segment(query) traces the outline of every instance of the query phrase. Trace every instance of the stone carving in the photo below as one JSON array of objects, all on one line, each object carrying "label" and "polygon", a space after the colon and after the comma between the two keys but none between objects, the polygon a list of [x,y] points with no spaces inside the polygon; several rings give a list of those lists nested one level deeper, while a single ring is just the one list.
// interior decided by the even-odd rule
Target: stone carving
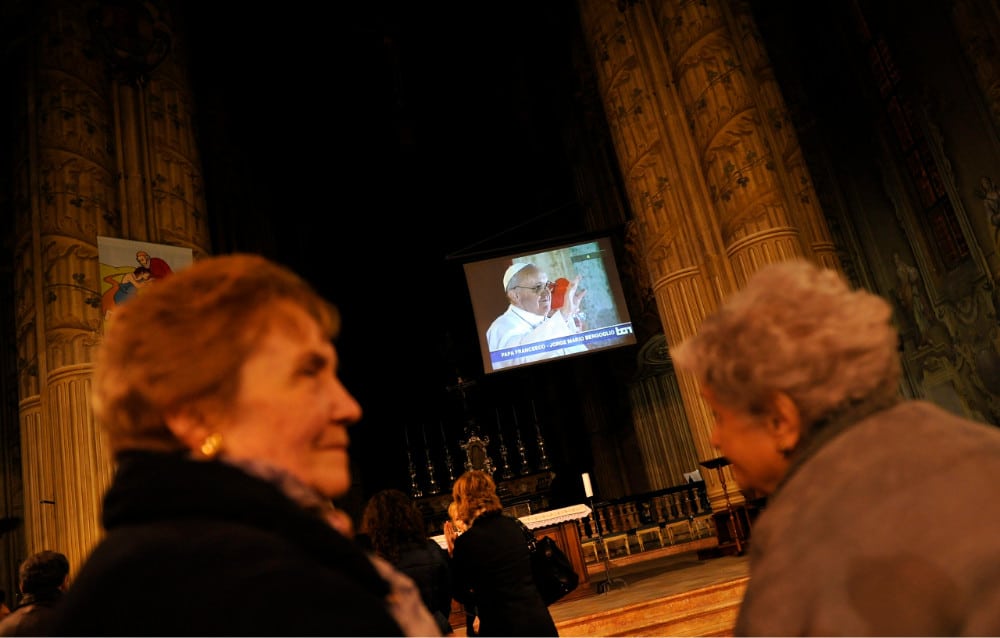
[{"label": "stone carving", "polygon": [[981,198],[983,202],[984,213],[994,230],[994,240],[998,247],[1000,247],[1000,187],[997,186],[991,177],[985,175],[980,178],[980,187],[976,195]]},{"label": "stone carving", "polygon": [[920,289],[921,281],[919,271],[914,267],[904,262],[898,253],[894,253],[893,257],[896,269],[896,274],[898,286],[896,293],[897,300],[906,314],[906,320],[912,322],[915,343],[918,347],[924,345],[928,342],[930,325],[925,304]]}]

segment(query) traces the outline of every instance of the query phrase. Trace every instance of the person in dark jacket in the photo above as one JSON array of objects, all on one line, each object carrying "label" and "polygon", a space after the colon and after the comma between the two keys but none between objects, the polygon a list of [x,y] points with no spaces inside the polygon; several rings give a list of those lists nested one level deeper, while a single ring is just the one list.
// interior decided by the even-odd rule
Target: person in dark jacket
[{"label": "person in dark jacket", "polygon": [[420,590],[423,602],[435,617],[442,634],[452,633],[450,618],[452,599],[452,588],[450,568],[446,551],[427,535],[424,517],[408,495],[397,489],[386,489],[376,493],[368,500],[362,515],[358,539],[366,548],[388,561],[398,569],[412,578]]},{"label": "person in dark jacket", "polygon": [[0,622],[0,636],[48,636],[46,624],[53,614],[56,606],[60,603],[67,586],[70,568],[68,559],[64,554],[50,550],[44,550],[31,555],[22,562],[19,568],[19,588],[22,595],[19,605]]},{"label": "person in dark jacket", "polygon": [[103,500],[102,521],[106,534],[90,554],[57,609],[48,635],[64,636],[437,635],[438,629],[411,579],[381,560],[369,556],[354,543],[351,519],[333,505],[351,487],[348,428],[361,419],[361,408],[337,376],[338,360],[333,340],[339,329],[339,314],[304,280],[283,266],[259,256],[234,254],[205,258],[152,284],[116,310],[107,327],[95,359],[92,405],[118,467]]},{"label": "person in dark jacket", "polygon": [[454,482],[452,492],[459,519],[470,521],[468,529],[460,535],[449,520],[445,525],[445,536],[452,560],[453,594],[460,603],[476,605],[479,620],[479,636],[559,636],[555,624],[534,581],[529,548],[522,528],[517,520],[504,514],[494,481],[488,473],[478,470],[468,470]]}]

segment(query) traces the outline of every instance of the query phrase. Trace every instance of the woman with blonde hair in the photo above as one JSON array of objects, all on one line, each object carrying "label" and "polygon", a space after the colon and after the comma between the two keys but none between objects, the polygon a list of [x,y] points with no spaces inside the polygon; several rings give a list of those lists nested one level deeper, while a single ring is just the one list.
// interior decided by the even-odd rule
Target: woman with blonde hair
[{"label": "woman with blonde hair", "polygon": [[558,636],[556,626],[534,581],[528,544],[520,523],[515,519],[504,514],[494,481],[487,472],[471,469],[459,477],[453,485],[452,494],[456,507],[457,518],[468,522],[468,529],[460,534],[449,520],[445,525],[445,536],[452,559],[453,592],[455,599],[467,606],[475,605],[479,620],[479,636]]}]

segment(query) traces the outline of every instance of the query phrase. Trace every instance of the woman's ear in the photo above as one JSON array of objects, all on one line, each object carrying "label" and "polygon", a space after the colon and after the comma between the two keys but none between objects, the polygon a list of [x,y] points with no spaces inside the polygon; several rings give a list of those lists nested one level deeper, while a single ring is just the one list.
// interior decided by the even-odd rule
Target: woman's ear
[{"label": "woman's ear", "polygon": [[166,413],[164,420],[167,427],[184,446],[192,450],[198,450],[209,433],[204,416],[199,408],[195,406],[185,406]]},{"label": "woman's ear", "polygon": [[798,407],[790,397],[783,392],[776,392],[772,399],[772,412],[770,416],[772,432],[774,436],[777,449],[783,454],[787,456],[797,447],[802,435],[802,424],[801,417]]}]

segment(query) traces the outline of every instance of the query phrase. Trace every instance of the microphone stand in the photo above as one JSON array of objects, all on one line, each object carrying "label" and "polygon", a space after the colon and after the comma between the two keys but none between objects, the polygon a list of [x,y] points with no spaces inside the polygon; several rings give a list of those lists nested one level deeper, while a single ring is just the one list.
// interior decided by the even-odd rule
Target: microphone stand
[{"label": "microphone stand", "polygon": [[595,505],[593,496],[589,497],[592,517],[595,527],[599,543],[599,547],[603,549],[604,554],[605,580],[597,584],[597,593],[607,594],[613,588],[615,584],[619,584],[623,587],[627,586],[626,581],[622,578],[611,578],[611,567],[609,553],[606,545],[604,539],[601,526]]}]

